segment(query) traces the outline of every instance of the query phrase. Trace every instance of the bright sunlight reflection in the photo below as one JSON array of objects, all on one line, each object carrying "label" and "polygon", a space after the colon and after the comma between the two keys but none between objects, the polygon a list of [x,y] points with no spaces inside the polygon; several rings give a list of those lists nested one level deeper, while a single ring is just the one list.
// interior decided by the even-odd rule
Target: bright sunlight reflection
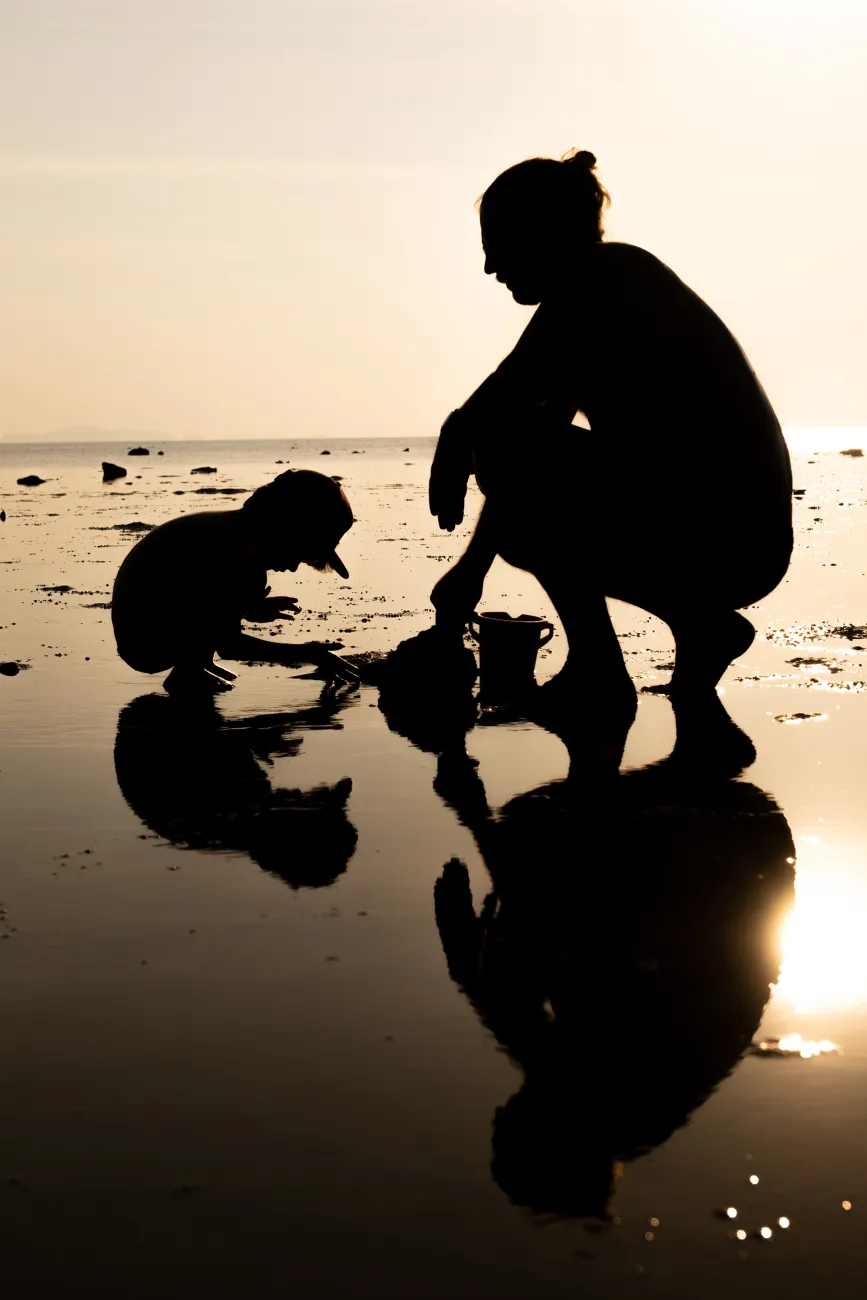
[{"label": "bright sunlight reflection", "polygon": [[790,452],[832,452],[846,449],[867,447],[867,429],[863,426],[835,426],[831,427],[812,427],[806,428],[788,427],[783,431]]},{"label": "bright sunlight reflection", "polygon": [[754,1046],[754,1054],[772,1056],[799,1056],[806,1059],[825,1054],[839,1053],[840,1047],[831,1040],[807,1040],[797,1033],[790,1033],[778,1039],[763,1040]]},{"label": "bright sunlight reflection", "polygon": [[867,1002],[867,882],[859,864],[845,861],[840,853],[829,846],[802,842],[799,857],[795,907],[784,924],[783,941],[784,958],[776,996],[802,1012],[853,1007]]}]

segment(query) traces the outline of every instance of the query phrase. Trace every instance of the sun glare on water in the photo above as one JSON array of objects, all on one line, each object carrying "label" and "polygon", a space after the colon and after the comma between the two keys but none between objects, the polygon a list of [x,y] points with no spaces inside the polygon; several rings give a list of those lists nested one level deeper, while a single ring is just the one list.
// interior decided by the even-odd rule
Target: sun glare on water
[{"label": "sun glare on water", "polygon": [[787,1002],[798,1012],[852,1008],[867,1002],[867,883],[859,864],[843,860],[842,855],[820,842],[807,844],[802,841],[796,885],[796,902],[783,927],[783,961],[775,999]]},{"label": "sun glare on water", "polygon": [[836,452],[853,448],[862,448],[867,454],[867,429],[863,426],[817,426],[813,427],[786,427],[783,432],[790,453]]},{"label": "sun glare on water", "polygon": [[800,1056],[803,1060],[822,1055],[840,1053],[839,1045],[828,1039],[818,1040],[804,1039],[799,1033],[790,1033],[778,1039],[764,1040],[754,1045],[754,1054],[772,1056]]}]

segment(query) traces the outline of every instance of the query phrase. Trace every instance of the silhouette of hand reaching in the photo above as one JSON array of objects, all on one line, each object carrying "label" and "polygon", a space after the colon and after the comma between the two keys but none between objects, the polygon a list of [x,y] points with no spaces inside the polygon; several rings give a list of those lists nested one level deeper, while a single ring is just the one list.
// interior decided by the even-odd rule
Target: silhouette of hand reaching
[{"label": "silhouette of hand reaching", "polygon": [[359,684],[360,676],[355,667],[335,655],[332,651],[343,647],[343,642],[310,642],[301,647],[307,660],[315,665],[315,676],[322,677],[328,682],[336,681],[351,684]]},{"label": "silhouette of hand reaching", "polygon": [[269,596],[270,587],[266,587],[262,597],[254,603],[246,613],[244,618],[253,622],[267,622],[279,618],[292,618],[300,609],[297,599],[292,597]]},{"label": "silhouette of hand reaching", "polygon": [[431,513],[438,518],[439,526],[450,532],[464,520],[464,504],[469,476],[472,471],[472,452],[457,414],[453,412],[442,427],[431,470],[429,485],[429,504]]}]

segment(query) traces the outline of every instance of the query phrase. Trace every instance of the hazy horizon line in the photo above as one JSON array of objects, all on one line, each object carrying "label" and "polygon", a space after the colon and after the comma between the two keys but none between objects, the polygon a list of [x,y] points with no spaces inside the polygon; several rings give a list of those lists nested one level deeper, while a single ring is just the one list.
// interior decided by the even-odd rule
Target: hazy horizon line
[{"label": "hazy horizon line", "polygon": [[[106,430],[104,436],[99,436],[99,429],[87,428],[87,436],[76,436],[72,431],[64,437],[62,430],[26,437],[13,434],[0,435],[0,445],[10,446],[114,444],[123,445],[137,440],[164,443],[232,442],[317,443],[343,441],[382,442],[409,442],[421,440],[435,440],[438,434],[380,434],[373,437],[353,434],[293,435],[251,435],[239,436],[194,434],[183,436],[144,430]],[[798,451],[847,449],[848,440],[867,437],[867,425],[847,425],[785,426],[783,431],[789,449]]]}]

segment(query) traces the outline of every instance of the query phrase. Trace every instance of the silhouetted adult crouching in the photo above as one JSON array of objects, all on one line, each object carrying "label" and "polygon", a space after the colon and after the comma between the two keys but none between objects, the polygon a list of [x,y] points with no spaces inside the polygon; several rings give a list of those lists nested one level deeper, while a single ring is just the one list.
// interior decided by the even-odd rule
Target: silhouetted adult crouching
[{"label": "silhouetted adult crouching", "polygon": [[[595,174],[596,158],[584,150],[561,161],[539,158],[522,162],[500,175],[483,195],[479,209],[486,270],[507,286],[519,304],[539,305],[512,352],[443,426],[430,476],[430,510],[449,531],[462,521],[467,481],[473,471],[486,500],[468,550],[431,593],[439,625],[459,627],[474,609],[495,555],[535,575],[554,603],[569,641],[569,655],[559,682],[570,686],[590,666],[595,679],[635,699],[604,601],[619,598],[663,618],[675,637],[677,652],[672,691],[707,690],[752,642],[755,629],[738,611],[766,596],[787,571],[792,547],[790,462],[779,423],[741,348],[719,317],[661,261],[637,246],[603,241],[601,212],[609,197]],[[590,425],[590,433],[571,424],[580,412]]]}]

